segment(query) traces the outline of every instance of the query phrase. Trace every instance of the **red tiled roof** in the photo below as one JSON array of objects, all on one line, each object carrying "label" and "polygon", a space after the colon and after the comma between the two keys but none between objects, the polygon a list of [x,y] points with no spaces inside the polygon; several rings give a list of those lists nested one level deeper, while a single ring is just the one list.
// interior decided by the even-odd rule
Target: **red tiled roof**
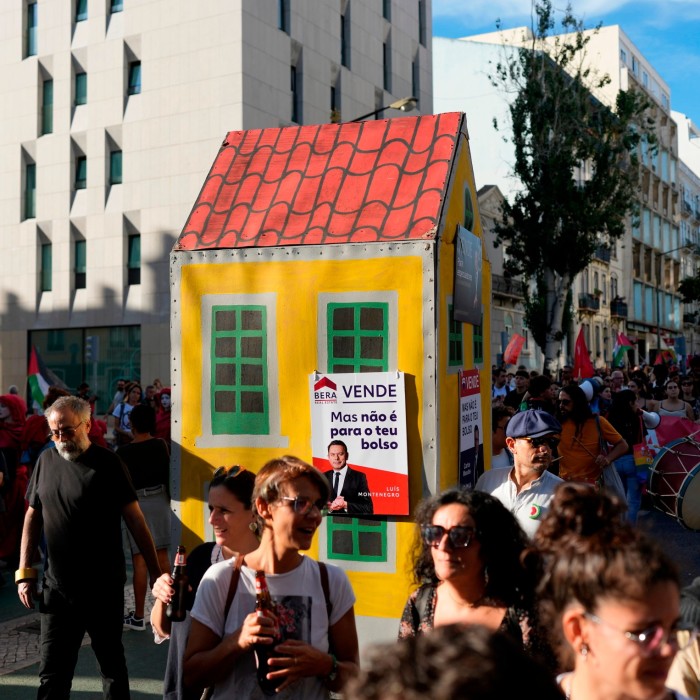
[{"label": "red tiled roof", "polygon": [[181,250],[403,240],[435,237],[462,120],[460,112],[395,119],[228,132],[175,247]]}]

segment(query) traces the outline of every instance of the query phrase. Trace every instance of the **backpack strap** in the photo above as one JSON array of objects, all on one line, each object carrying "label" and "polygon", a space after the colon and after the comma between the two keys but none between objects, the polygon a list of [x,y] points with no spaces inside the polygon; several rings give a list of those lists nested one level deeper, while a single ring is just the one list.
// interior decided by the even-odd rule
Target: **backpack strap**
[{"label": "backpack strap", "polygon": [[322,587],[326,605],[327,614],[330,622],[330,618],[332,610],[332,604],[330,598],[328,570],[324,562],[317,562],[318,564]]},{"label": "backpack strap", "polygon": [[236,560],[233,569],[230,582],[226,601],[224,611],[224,624],[227,617],[234,597],[236,592],[240,576],[240,569],[244,562],[244,556],[236,556]]}]

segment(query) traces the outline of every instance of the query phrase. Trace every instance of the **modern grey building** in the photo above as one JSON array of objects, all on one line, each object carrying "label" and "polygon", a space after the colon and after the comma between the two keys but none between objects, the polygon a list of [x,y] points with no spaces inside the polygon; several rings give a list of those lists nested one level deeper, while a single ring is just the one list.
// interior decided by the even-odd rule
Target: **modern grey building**
[{"label": "modern grey building", "polygon": [[404,97],[415,96],[420,113],[432,113],[431,1],[373,0],[86,0],[13,0],[0,6],[0,153],[0,339],[0,390],[11,384],[24,385],[30,347],[36,345],[46,364],[72,387],[86,379],[100,395],[97,411],[106,410],[117,376],[137,377],[146,384],[156,377],[169,384],[169,254],[225,134],[233,130],[350,120],[376,110],[382,118],[399,114],[385,107]]}]

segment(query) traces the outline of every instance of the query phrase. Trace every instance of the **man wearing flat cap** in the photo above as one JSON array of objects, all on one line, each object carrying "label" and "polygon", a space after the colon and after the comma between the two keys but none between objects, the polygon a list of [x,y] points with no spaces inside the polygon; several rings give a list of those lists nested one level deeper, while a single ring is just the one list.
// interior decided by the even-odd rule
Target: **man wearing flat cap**
[{"label": "man wearing flat cap", "polygon": [[562,426],[555,417],[543,411],[531,409],[515,414],[506,427],[506,447],[513,453],[514,465],[512,469],[490,469],[479,478],[475,489],[489,493],[499,499],[513,514],[529,537],[533,536],[548,509],[556,488],[563,481],[547,470],[552,460],[552,453],[558,444]]}]

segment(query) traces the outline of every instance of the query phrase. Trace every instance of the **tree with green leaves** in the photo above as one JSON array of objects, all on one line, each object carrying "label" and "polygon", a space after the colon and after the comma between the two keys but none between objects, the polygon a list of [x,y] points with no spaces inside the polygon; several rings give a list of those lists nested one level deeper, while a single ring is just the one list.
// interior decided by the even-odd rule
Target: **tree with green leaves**
[{"label": "tree with green leaves", "polygon": [[495,85],[515,95],[509,109],[515,158],[514,173],[522,188],[502,206],[502,220],[496,227],[497,243],[507,246],[506,274],[523,276],[527,323],[545,356],[545,370],[553,370],[561,348],[568,293],[577,274],[588,266],[596,249],[613,245],[625,232],[627,215],[635,215],[639,178],[636,150],[642,137],[654,144],[653,122],[645,115],[650,103],[642,93],[632,90],[619,92],[613,109],[595,97],[610,80],[608,76],[598,76],[586,64],[586,47],[590,38],[585,32],[582,22],[573,16],[570,4],[563,15],[561,35],[553,36],[555,25],[551,0],[535,0],[532,38],[515,52],[509,53],[498,63],[492,79]]}]

